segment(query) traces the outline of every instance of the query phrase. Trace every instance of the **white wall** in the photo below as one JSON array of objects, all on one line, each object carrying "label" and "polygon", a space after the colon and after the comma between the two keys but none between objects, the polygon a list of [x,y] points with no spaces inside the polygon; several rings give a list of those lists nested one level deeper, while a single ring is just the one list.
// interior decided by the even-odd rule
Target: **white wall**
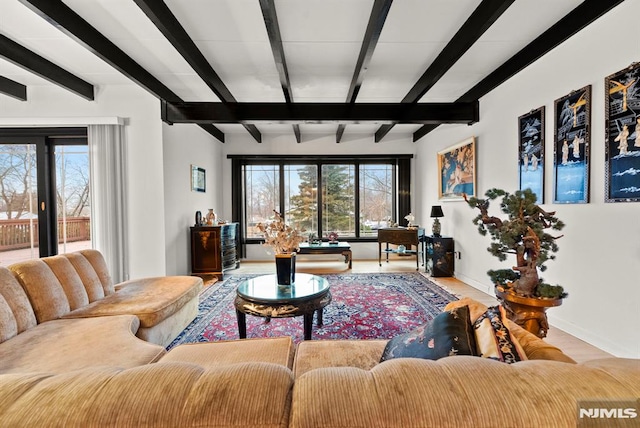
[{"label": "white wall", "polygon": [[[372,133],[368,134],[345,134],[341,143],[337,144],[335,140],[335,132],[314,133],[312,126],[306,128],[303,124],[301,128],[302,134],[302,143],[297,143],[292,131],[280,134],[263,134],[262,143],[258,143],[247,134],[226,134],[227,143],[223,145],[223,155],[222,172],[224,177],[231,177],[231,160],[226,158],[228,154],[265,155],[286,155],[297,154],[330,155],[345,154],[352,155],[367,154],[414,154],[417,149],[417,144],[413,143],[410,136],[399,137],[398,135],[391,133],[379,143],[374,142]],[[378,259],[378,243],[359,243],[352,246],[353,257],[357,259]],[[247,259],[254,260],[265,260],[274,256],[267,254],[267,249],[260,245],[247,245]],[[227,219],[231,219],[231,185],[224,185],[224,208],[222,213]],[[412,178],[414,175],[415,164],[412,162]]]},{"label": "white wall", "polygon": [[[230,185],[230,181],[223,179],[221,168],[222,161],[221,156],[223,144],[195,124],[187,124],[170,126],[163,123],[164,159],[165,219],[164,231],[166,243],[166,275],[190,275],[190,248],[189,227],[195,225],[195,211],[200,211],[204,217],[210,207],[217,213],[222,209],[222,189]],[[204,193],[191,191],[190,172],[191,164],[205,169],[206,184]]]},{"label": "white wall", "polygon": [[164,215],[162,132],[160,117],[160,102],[136,85],[98,87],[95,101],[88,101],[63,89],[52,86],[34,86],[28,88],[28,102],[23,102],[7,97],[0,97],[0,116],[5,124],[10,125],[10,118],[21,118],[28,117],[39,118],[40,123],[45,123],[50,118],[52,126],[62,119],[68,123],[70,119],[77,118],[76,125],[83,125],[88,117],[122,117],[127,121],[125,126],[129,177],[128,181],[130,273],[131,278],[144,276],[163,275],[165,271],[165,256]]},{"label": "white wall", "polygon": [[[548,269],[542,275],[548,283],[561,284],[570,295],[561,306],[548,311],[550,323],[617,356],[640,357],[640,224],[640,203],[604,203],[605,190],[604,105],[604,78],[640,59],[640,44],[637,31],[637,18],[640,14],[640,1],[624,3],[480,100],[480,122],[471,126],[442,126],[420,140],[416,161],[426,165],[416,176],[420,197],[418,212],[427,212],[430,206],[437,203],[437,152],[472,135],[477,136],[477,192],[481,197],[488,188],[497,187],[513,192],[518,186],[517,154],[518,138],[518,116],[544,105],[546,110],[545,202],[553,201],[553,122],[554,100],[588,84],[592,85],[591,170],[591,202],[587,204],[544,204],[544,209],[557,211],[557,216],[566,223],[562,238],[557,241],[560,248],[556,260],[548,263]],[[486,251],[490,238],[481,236],[471,221],[477,213],[463,202],[441,202],[445,216],[442,220],[444,234],[453,236],[462,258],[456,261],[456,277],[484,291],[492,292],[493,288],[486,274],[486,270],[511,266],[513,259],[502,264]],[[491,206],[494,215],[500,215],[498,203]]]}]

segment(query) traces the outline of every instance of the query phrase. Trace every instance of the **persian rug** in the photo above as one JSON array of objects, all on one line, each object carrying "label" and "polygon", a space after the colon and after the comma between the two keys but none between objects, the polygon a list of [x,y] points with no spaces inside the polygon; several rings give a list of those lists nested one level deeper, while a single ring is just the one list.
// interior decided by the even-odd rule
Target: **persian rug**
[{"label": "persian rug", "polygon": [[[419,273],[354,273],[350,274],[322,274],[331,284],[332,302],[323,310],[323,326],[317,326],[315,316],[312,334],[313,340],[330,339],[388,339],[411,330],[433,319],[450,302],[458,298]],[[235,291],[239,282],[258,275],[239,275],[229,274],[227,278],[208,287],[200,295],[199,312],[196,318],[166,349],[170,349],[180,344],[239,339],[234,303]],[[296,344],[303,341],[303,317],[273,318],[268,324],[264,318],[246,315],[247,338],[286,336],[291,336]]]}]

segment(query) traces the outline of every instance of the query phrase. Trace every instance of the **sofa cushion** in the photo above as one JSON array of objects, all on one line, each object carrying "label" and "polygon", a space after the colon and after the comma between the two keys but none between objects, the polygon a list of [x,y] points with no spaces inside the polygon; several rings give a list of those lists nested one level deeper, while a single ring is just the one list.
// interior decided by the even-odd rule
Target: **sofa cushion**
[{"label": "sofa cushion", "polygon": [[105,291],[98,275],[89,261],[80,253],[76,252],[72,253],[68,253],[64,255],[72,264],[84,286],[88,296],[89,302],[93,302],[102,299],[105,295]]},{"label": "sofa cushion", "polygon": [[290,370],[280,365],[261,363],[246,363],[206,369],[192,364],[174,363],[170,364],[153,364],[124,370],[113,367],[102,367],[55,375],[40,374],[0,375],[0,427],[48,427],[53,426],[77,428],[92,427],[238,427],[287,428],[293,377]]},{"label": "sofa cushion", "polygon": [[577,400],[596,397],[627,400],[640,395],[640,367],[634,359],[635,364],[623,364],[628,380],[612,375],[614,363],[595,367],[542,360],[505,364],[492,360],[468,356],[455,356],[437,360],[413,359],[394,359],[378,365],[369,371],[347,367],[318,369],[308,372],[296,379],[293,394],[290,427],[443,427],[573,427],[577,426]]},{"label": "sofa cushion", "polygon": [[476,346],[473,329],[470,320],[468,306],[462,306],[448,311],[444,311],[426,324],[410,332],[392,338],[387,344],[380,360],[382,362],[394,358],[416,358],[437,359],[448,356],[459,355],[474,355]]},{"label": "sofa cushion", "polygon": [[331,367],[355,367],[368,370],[379,364],[380,359],[388,340],[376,339],[370,340],[320,340],[304,341],[298,344],[295,355],[293,369],[296,378],[309,371],[320,368]]},{"label": "sofa cushion", "polygon": [[505,325],[506,317],[503,306],[494,306],[489,308],[474,322],[473,326],[475,333],[477,348],[477,352],[480,357],[492,359],[510,364],[527,359],[526,354]]},{"label": "sofa cushion", "polygon": [[70,311],[69,302],[62,286],[53,272],[45,262],[40,259],[35,259],[14,264],[9,267],[19,282],[26,293],[32,306],[38,323],[41,323],[58,318]]},{"label": "sofa cushion", "polygon": [[55,320],[42,323],[0,344],[0,373],[11,373],[40,371],[47,372],[66,372],[83,368],[102,365],[122,367],[132,367],[153,362],[166,352],[163,347],[142,341],[134,335],[139,325],[138,319],[131,314],[111,317]]},{"label": "sofa cushion", "polygon": [[22,332],[27,329],[34,327],[37,323],[34,311],[24,290],[13,275],[11,271],[4,267],[0,267],[0,295],[5,303],[0,310],[5,311],[9,311],[0,316],[3,318],[3,327],[0,327],[0,342],[8,339]]},{"label": "sofa cushion", "polygon": [[48,265],[62,286],[70,306],[70,310],[74,310],[80,307],[86,306],[89,302],[89,297],[80,277],[72,264],[67,257],[60,255],[42,258],[41,260]]},{"label": "sofa cushion", "polygon": [[187,362],[209,367],[247,362],[262,362],[282,365],[289,368],[293,367],[294,347],[292,338],[288,336],[275,338],[256,338],[226,341],[208,342],[185,344],[175,347],[162,357],[158,364],[170,362]]},{"label": "sofa cushion", "polygon": [[114,285],[105,260],[101,252],[93,249],[88,249],[86,250],[81,250],[79,253],[85,257],[91,265],[102,285],[105,296],[114,293]]},{"label": "sofa cushion", "polygon": [[141,326],[147,328],[158,324],[178,311],[188,302],[197,297],[202,288],[202,278],[190,276],[170,276],[168,277],[157,277],[128,281],[118,285],[114,293],[88,305],[66,314],[63,318],[72,318],[95,317],[124,314],[135,314],[140,320]]}]

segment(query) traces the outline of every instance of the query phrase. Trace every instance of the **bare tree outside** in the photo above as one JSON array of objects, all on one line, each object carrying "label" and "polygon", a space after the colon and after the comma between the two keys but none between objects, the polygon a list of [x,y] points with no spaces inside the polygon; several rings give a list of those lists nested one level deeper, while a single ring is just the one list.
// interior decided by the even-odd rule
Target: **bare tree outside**
[{"label": "bare tree outside", "polygon": [[31,214],[35,215],[36,205],[36,194],[35,147],[28,145],[2,145],[0,148],[0,212],[3,214],[0,219],[8,220],[32,217],[27,214]]}]

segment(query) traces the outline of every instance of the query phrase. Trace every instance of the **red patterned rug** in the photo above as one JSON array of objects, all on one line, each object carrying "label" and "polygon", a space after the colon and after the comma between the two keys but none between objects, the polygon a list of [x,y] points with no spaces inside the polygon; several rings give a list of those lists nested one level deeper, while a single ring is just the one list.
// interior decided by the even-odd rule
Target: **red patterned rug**
[{"label": "red patterned rug", "polygon": [[[323,310],[324,325],[319,327],[314,323],[312,335],[313,339],[387,339],[408,331],[427,322],[440,313],[446,304],[458,298],[418,273],[356,273],[352,274],[322,274],[331,284],[332,302]],[[166,349],[185,343],[239,339],[234,305],[235,291],[240,282],[255,275],[239,275],[229,274],[226,279],[210,286],[201,293],[198,316]],[[248,338],[283,336],[291,336],[297,344],[303,340],[303,317],[273,319],[265,324],[265,319],[248,315],[246,319]]]}]

